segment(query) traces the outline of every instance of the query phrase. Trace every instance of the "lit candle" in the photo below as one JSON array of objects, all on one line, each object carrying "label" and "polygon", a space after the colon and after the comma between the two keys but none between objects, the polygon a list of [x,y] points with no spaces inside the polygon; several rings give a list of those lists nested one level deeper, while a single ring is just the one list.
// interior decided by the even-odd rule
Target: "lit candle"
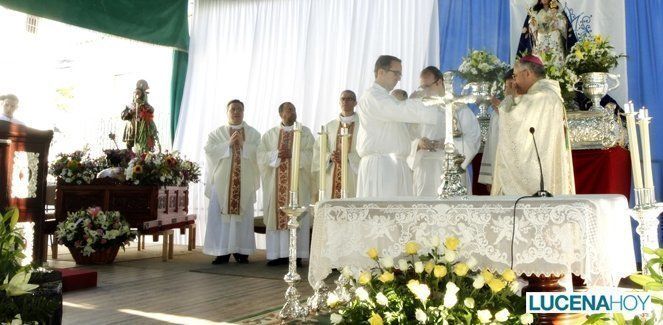
[{"label": "lit candle", "polygon": [[650,118],[649,118],[647,109],[643,107],[639,112],[639,119],[638,123],[640,128],[642,143],[643,174],[644,178],[644,188],[649,189],[654,189],[653,181],[650,144],[649,129]]},{"label": "lit candle", "polygon": [[341,141],[341,188],[342,198],[347,198],[347,184],[348,162],[348,153],[349,149],[348,136],[348,130],[347,126],[343,123],[341,135],[342,136]]},{"label": "lit candle", "polygon": [[445,106],[445,138],[444,142],[445,144],[449,143],[453,143],[453,103],[450,103]]},{"label": "lit candle", "polygon": [[328,147],[327,140],[328,142],[325,126],[323,125],[320,132],[320,141],[319,164],[319,201],[324,199],[323,195],[326,190],[326,177],[327,155],[327,145]]},{"label": "lit candle", "polygon": [[634,115],[635,115],[633,104],[630,100],[629,102],[624,105],[629,143],[629,147],[634,185],[635,188],[642,188],[643,186],[641,170],[639,149],[638,142],[637,133]]},{"label": "lit candle", "polygon": [[293,136],[291,160],[290,189],[291,192],[298,192],[299,175],[300,151],[300,147],[301,127],[299,123],[295,122],[293,125]]}]

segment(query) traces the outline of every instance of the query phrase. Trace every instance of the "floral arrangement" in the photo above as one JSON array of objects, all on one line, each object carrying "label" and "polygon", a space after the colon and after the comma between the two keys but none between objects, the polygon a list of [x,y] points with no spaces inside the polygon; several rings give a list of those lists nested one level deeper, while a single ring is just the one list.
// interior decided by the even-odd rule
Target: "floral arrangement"
[{"label": "floral arrangement", "polygon": [[509,66],[494,55],[485,51],[473,50],[468,56],[464,57],[461,64],[458,69],[458,74],[468,82],[499,82],[504,74],[509,68]]},{"label": "floral arrangement", "polygon": [[544,64],[547,78],[558,81],[560,85],[562,96],[566,104],[567,103],[572,103],[575,99],[576,91],[574,87],[579,80],[579,78],[574,71],[564,64],[561,68],[556,66],[553,62],[557,62],[556,57],[559,54],[550,52],[540,53],[540,57]]},{"label": "floral arrangement", "polygon": [[485,270],[480,272],[470,270],[477,265],[473,258],[463,262],[458,259],[459,240],[453,237],[448,237],[442,245],[438,236],[430,239],[430,248],[423,250],[417,242],[408,242],[404,249],[405,258],[399,259],[396,263],[391,256],[379,257],[377,249],[371,248],[366,254],[376,262],[376,266],[369,270],[359,272],[357,276],[348,268],[344,269],[341,278],[338,283],[342,285],[328,296],[327,303],[333,312],[329,318],[333,324],[354,324],[367,322],[372,325],[381,324],[410,324],[418,323],[443,324],[514,323],[529,324],[534,322],[534,315],[525,313],[525,298],[515,294],[521,289],[515,273],[508,268],[501,275]]},{"label": "floral arrangement", "polygon": [[107,167],[105,157],[95,159],[91,159],[86,149],[67,154],[62,152],[56,156],[56,160],[49,166],[49,173],[60,180],[64,181],[65,183],[88,184],[96,177],[97,173]]},{"label": "floral arrangement", "polygon": [[184,186],[191,182],[198,182],[200,175],[200,168],[196,163],[182,159],[177,152],[167,153],[143,153],[131,160],[128,165],[125,171],[126,179],[136,185],[180,186]]},{"label": "floral arrangement", "polygon": [[620,54],[615,54],[614,47],[610,45],[609,41],[600,35],[589,36],[576,43],[570,50],[565,61],[566,65],[578,75],[591,72],[608,72],[617,66],[619,58],[627,56]]},{"label": "floral arrangement", "polygon": [[84,256],[88,256],[97,250],[102,250],[120,245],[123,249],[131,241],[135,239],[137,234],[117,211],[110,211],[104,212],[98,207],[93,207],[86,210],[82,210],[72,213],[68,213],[67,219],[59,223],[57,227],[56,234],[59,243],[66,246],[71,249],[81,250]]}]

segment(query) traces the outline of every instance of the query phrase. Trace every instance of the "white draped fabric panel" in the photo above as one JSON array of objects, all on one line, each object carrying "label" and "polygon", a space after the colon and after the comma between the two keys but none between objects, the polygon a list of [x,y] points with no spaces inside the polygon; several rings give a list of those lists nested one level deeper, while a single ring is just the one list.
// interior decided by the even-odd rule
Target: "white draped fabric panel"
[{"label": "white draped fabric panel", "polygon": [[[345,89],[352,89],[359,96],[373,81],[373,68],[376,58],[382,54],[395,55],[403,60],[403,79],[397,87],[411,91],[417,86],[419,70],[429,65],[439,66],[439,42],[437,0],[412,1],[402,0],[376,1],[344,0],[247,0],[241,1],[200,0],[195,3],[194,19],[191,34],[188,71],[178,126],[173,147],[201,165],[205,173],[203,146],[210,131],[227,122],[225,104],[236,97],[245,103],[245,121],[262,133],[279,123],[278,106],[281,102],[290,101],[298,108],[298,119],[313,130],[337,115],[339,93]],[[202,244],[205,231],[207,202],[201,183],[190,188],[190,212],[198,214],[197,245]],[[258,193],[258,203],[261,196],[261,189]],[[255,210],[260,213],[260,204]]]}]

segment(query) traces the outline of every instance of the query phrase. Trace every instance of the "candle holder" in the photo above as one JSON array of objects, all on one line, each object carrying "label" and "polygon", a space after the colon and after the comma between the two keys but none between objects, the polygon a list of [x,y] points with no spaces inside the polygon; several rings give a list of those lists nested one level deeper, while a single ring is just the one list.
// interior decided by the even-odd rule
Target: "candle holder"
[{"label": "candle holder", "polygon": [[295,285],[301,281],[301,277],[297,272],[296,259],[297,261],[297,230],[299,226],[299,217],[306,212],[307,208],[299,205],[298,198],[298,193],[295,191],[290,191],[289,200],[289,204],[280,209],[290,217],[288,221],[289,235],[289,272],[284,276],[284,280],[288,285],[285,295],[286,302],[279,313],[280,320],[291,320],[305,318],[309,313],[308,307],[300,303],[300,295]]},{"label": "candle holder", "polygon": [[442,176],[442,183],[438,190],[439,197],[445,199],[455,197],[464,196],[468,194],[466,186],[463,183],[463,179],[465,171],[460,167],[465,158],[465,157],[457,152],[454,143],[446,143],[445,146],[444,172]]},{"label": "candle holder", "polygon": [[631,216],[639,223],[636,228],[636,232],[640,237],[641,268],[643,274],[650,274],[646,266],[649,260],[644,252],[645,247],[654,249],[659,247],[658,238],[658,228],[659,224],[658,217],[663,211],[663,204],[656,202],[654,188],[636,188],[634,192],[635,194],[635,207],[631,211]]}]

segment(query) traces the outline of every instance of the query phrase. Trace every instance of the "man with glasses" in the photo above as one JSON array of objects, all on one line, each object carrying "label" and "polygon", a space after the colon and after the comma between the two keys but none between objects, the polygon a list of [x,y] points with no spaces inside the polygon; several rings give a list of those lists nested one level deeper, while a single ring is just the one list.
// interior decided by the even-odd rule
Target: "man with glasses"
[{"label": "man with glasses", "polygon": [[[399,101],[389,93],[400,80],[402,73],[401,59],[387,55],[382,55],[376,61],[374,70],[375,80],[374,84],[368,89],[364,93],[358,104],[359,124],[359,130],[357,136],[357,152],[361,158],[359,166],[357,188],[357,197],[367,197],[371,198],[405,196],[412,196],[412,172],[407,164],[406,159],[410,152],[410,137],[406,123],[417,123],[434,124],[436,117],[436,111],[423,105],[420,100],[409,99],[404,101]],[[433,85],[430,90],[437,93],[444,87],[440,85]]]},{"label": "man with glasses", "polygon": [[[438,196],[437,190],[441,184],[441,177],[444,171],[443,164],[445,155],[443,146],[445,139],[445,112],[439,109],[436,113],[435,124],[410,124],[410,132],[414,139],[411,145],[411,152],[408,161],[413,171],[413,191],[416,196]],[[463,170],[467,169],[480,147],[481,134],[477,118],[466,104],[458,104],[453,106],[453,131],[454,143],[459,153],[465,156],[465,160],[460,164]],[[422,70],[420,77],[420,89],[429,95],[444,96],[445,92],[442,73],[437,67],[429,66]],[[467,172],[464,182],[470,192],[471,181]],[[435,93],[429,90],[434,87],[438,90]]]},{"label": "man with glasses", "polygon": [[570,144],[568,138],[565,110],[558,81],[545,79],[545,70],[541,60],[537,56],[527,55],[516,62],[513,75],[517,94],[513,98],[507,97],[501,105],[499,123],[499,131],[491,195],[531,195],[539,190],[540,176],[536,153],[530,129],[534,127],[534,134],[540,155],[545,189],[554,195],[575,194],[575,188]]},{"label": "man with glasses", "polygon": [[[354,92],[350,90],[346,90],[341,93],[339,102],[340,106],[340,115],[326,124],[325,127],[327,134],[327,148],[328,156],[326,159],[328,162],[325,172],[326,178],[325,198],[319,198],[319,200],[332,198],[334,199],[341,198],[341,129],[344,127],[348,129],[349,138],[348,165],[346,196],[349,198],[354,198],[356,193],[356,182],[360,159],[356,149],[356,143],[359,119],[355,113],[355,107],[357,104],[356,96]],[[314,174],[319,172],[320,139],[317,138],[314,149],[311,169]],[[318,181],[318,176],[313,178]]]}]

